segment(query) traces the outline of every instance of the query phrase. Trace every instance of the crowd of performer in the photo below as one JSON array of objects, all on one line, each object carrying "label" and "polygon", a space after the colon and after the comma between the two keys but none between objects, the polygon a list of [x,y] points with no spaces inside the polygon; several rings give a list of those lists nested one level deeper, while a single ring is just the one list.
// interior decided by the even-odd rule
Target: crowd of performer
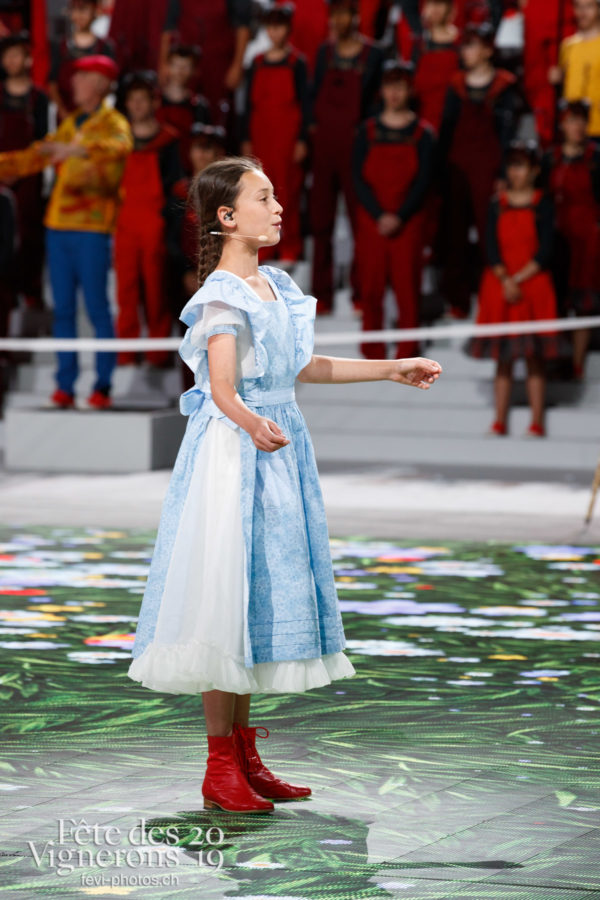
[{"label": "crowd of performer", "polygon": [[[600,80],[600,1],[596,0],[310,0],[254,4],[249,0],[113,0],[108,34],[101,38],[94,24],[110,3],[69,0],[63,38],[48,51],[39,35],[19,27],[32,23],[0,13],[0,230],[0,334],[6,334],[10,312],[19,302],[32,309],[44,308],[42,271],[46,263],[52,291],[53,334],[76,336],[77,289],[81,288],[97,337],[169,336],[195,286],[198,247],[194,217],[185,202],[191,179],[211,161],[232,152],[260,158],[284,208],[282,239],[268,254],[288,269],[304,259],[308,245],[318,315],[330,314],[334,307],[333,233],[342,197],[355,245],[349,280],[353,307],[365,330],[383,328],[385,292],[391,287],[398,309],[392,325],[410,328],[441,315],[458,320],[470,317],[475,297],[478,323],[600,314],[599,214]],[[591,331],[580,328],[570,341],[556,333],[470,340],[467,352],[497,359],[495,434],[505,434],[513,360],[526,357],[533,435],[543,434],[545,360],[571,354],[573,379],[583,379]],[[98,353],[97,378],[88,404],[109,408],[114,366],[139,363],[139,353]],[[78,369],[76,353],[60,353],[54,405],[73,406]],[[518,6],[524,23],[524,49],[517,55],[499,52],[498,27],[508,28]],[[425,315],[422,288],[424,265],[437,275],[438,312]],[[174,353],[154,350],[144,356],[150,366],[172,367]],[[108,295],[108,274],[114,266],[118,314],[113,322]],[[395,356],[418,355],[419,342],[405,341],[392,348]],[[385,344],[363,342],[362,354],[374,358],[386,356]],[[43,169],[55,165],[56,176],[48,199],[44,194]],[[535,122],[535,140],[522,140],[526,121]],[[260,50],[248,57],[251,40]]]}]

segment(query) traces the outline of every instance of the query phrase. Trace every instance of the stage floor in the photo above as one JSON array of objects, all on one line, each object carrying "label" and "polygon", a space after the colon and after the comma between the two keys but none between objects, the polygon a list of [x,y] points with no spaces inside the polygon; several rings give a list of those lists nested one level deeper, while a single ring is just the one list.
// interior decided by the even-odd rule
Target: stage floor
[{"label": "stage floor", "polygon": [[289,900],[354,900],[360,898],[511,900],[578,900],[600,898],[600,547],[471,542],[412,541],[342,537],[331,542],[349,655],[358,674],[303,694],[254,696],[250,723],[267,725],[271,735],[257,747],[265,763],[281,776],[313,788],[311,799],[278,805],[271,815],[243,816],[202,810],[201,787],[207,751],[200,697],[151,692],[127,678],[129,653],[155,533],[149,529],[114,530],[34,526],[0,530],[2,755],[0,776],[2,837],[0,896],[20,897],[285,898]]}]

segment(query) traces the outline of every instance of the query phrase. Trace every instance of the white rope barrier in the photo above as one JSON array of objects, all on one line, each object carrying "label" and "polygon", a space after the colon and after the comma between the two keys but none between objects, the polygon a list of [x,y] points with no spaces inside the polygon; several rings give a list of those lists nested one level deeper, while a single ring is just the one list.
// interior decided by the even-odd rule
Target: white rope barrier
[{"label": "white rope barrier", "polygon": [[[409,329],[393,329],[370,331],[317,332],[315,336],[315,346],[332,345],[355,345],[359,343],[389,342],[495,336],[566,331],[600,327],[600,316],[591,316],[480,325],[471,323],[432,326]],[[135,351],[178,350],[183,336],[163,338],[54,338],[50,337],[32,338],[0,338],[0,350],[38,352],[65,351]]]}]

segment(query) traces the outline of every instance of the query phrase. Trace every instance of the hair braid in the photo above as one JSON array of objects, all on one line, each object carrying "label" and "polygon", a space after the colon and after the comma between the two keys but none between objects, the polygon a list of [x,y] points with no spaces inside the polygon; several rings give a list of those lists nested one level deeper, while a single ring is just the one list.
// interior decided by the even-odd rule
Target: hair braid
[{"label": "hair braid", "polygon": [[223,238],[217,235],[210,235],[211,231],[221,231],[222,227],[216,212],[220,206],[234,207],[240,188],[241,177],[248,172],[262,171],[262,166],[258,160],[245,157],[227,157],[211,164],[195,176],[190,186],[188,197],[188,201],[195,211],[199,220],[198,243],[198,287],[200,288],[208,276],[218,264],[223,250]]}]

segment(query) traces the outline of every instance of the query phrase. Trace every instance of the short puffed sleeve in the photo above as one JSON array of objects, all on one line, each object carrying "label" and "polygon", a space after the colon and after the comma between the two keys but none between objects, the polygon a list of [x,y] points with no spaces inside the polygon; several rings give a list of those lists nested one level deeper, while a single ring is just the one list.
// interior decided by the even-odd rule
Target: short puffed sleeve
[{"label": "short puffed sleeve", "polygon": [[245,312],[222,301],[212,301],[203,305],[201,316],[190,329],[190,342],[193,347],[202,350],[208,350],[208,339],[213,335],[225,333],[230,333],[236,336],[236,383],[244,377],[250,376],[254,370],[254,354],[250,324]]}]

